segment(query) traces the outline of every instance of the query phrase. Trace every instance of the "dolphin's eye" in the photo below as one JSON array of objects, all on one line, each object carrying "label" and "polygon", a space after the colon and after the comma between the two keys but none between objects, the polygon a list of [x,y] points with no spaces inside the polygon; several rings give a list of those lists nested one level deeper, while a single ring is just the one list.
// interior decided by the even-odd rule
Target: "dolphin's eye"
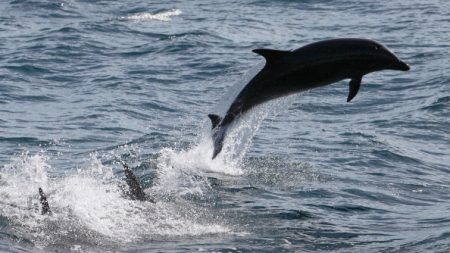
[{"label": "dolphin's eye", "polygon": [[380,48],[380,46],[376,45],[375,45],[374,49],[377,50],[381,49]]}]

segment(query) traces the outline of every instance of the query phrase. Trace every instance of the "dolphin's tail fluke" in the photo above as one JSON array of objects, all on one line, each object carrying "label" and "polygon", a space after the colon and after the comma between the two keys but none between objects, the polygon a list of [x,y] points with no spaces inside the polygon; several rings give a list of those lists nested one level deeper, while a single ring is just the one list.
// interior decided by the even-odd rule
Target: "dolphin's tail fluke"
[{"label": "dolphin's tail fluke", "polygon": [[219,115],[212,114],[208,114],[209,119],[210,118],[212,125],[212,129],[216,128],[218,124],[219,124],[222,119]]},{"label": "dolphin's tail fluke", "polygon": [[223,147],[223,145],[225,134],[227,127],[225,126],[221,126],[220,123],[223,119],[219,116],[214,114],[209,114],[208,117],[210,118],[212,125],[213,132],[212,136],[213,140],[214,148],[212,159],[216,159],[215,158],[221,151]]}]

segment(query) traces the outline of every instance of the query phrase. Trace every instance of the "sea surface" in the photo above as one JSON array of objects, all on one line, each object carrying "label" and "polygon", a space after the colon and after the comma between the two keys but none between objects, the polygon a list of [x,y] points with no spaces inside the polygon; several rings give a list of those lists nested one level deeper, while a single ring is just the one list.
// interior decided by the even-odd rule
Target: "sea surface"
[{"label": "sea surface", "polygon": [[[335,0],[174,1],[38,0],[1,0],[0,5],[0,252],[354,252],[450,252],[450,0],[409,1]],[[381,42],[412,67],[409,72],[381,71],[365,76],[359,94],[347,104],[348,80],[264,104],[243,117],[229,133],[223,153],[212,161],[211,126],[206,114],[223,114],[238,92],[264,66],[264,59],[251,51],[257,48],[291,50],[316,41],[341,37],[369,38]],[[123,193],[125,185],[122,163],[128,164],[155,203],[132,200]],[[52,215],[41,215],[38,187],[46,192]]]}]

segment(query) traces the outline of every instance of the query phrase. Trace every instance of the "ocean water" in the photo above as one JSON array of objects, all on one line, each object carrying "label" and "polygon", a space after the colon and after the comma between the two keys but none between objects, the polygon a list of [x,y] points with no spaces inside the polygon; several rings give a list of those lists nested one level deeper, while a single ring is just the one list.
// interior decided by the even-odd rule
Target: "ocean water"
[{"label": "ocean water", "polygon": [[[0,251],[13,252],[195,252],[450,252],[450,0],[416,1],[321,0],[283,1],[174,1],[2,0],[0,8]],[[230,133],[223,154],[213,161],[208,113],[223,113],[239,90],[265,64],[261,57],[251,52],[254,48],[294,49],[315,41],[339,37],[357,37],[374,39],[386,45],[412,67],[409,72],[382,71],[364,76],[361,91],[351,103],[346,103],[348,80],[265,104],[249,114]],[[135,201],[125,198],[122,161],[131,167],[148,194],[156,198],[156,203]],[[39,214],[38,187],[46,192],[53,215]]]}]

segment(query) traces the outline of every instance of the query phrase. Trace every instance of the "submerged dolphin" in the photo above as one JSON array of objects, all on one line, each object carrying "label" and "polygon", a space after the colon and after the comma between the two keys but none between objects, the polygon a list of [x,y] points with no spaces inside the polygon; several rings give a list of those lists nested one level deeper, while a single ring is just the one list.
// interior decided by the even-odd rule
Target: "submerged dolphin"
[{"label": "submerged dolphin", "polygon": [[208,115],[212,122],[214,146],[213,159],[221,152],[226,132],[230,124],[238,117],[254,107],[267,101],[314,88],[327,85],[345,79],[350,79],[347,102],[351,101],[356,95],[359,89],[362,77],[368,73],[388,69],[405,71],[409,70],[409,66],[402,61],[383,45],[373,40],[350,38],[341,38],[321,41],[307,45],[293,51],[284,51],[268,49],[255,49],[254,52],[264,57],[266,61],[264,68],[243,88],[231,105],[223,118],[213,114]]}]

